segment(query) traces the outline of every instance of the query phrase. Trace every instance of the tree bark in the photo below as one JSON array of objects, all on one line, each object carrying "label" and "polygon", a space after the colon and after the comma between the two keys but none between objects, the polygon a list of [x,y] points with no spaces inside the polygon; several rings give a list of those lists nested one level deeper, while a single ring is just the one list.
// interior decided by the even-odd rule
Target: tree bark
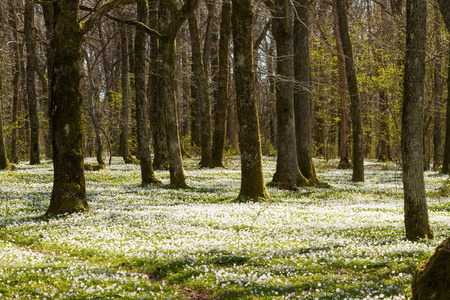
[{"label": "tree bark", "polygon": [[17,149],[18,137],[18,114],[19,92],[20,67],[19,40],[16,17],[15,5],[12,0],[9,0],[9,9],[10,17],[9,22],[11,29],[12,27],[14,41],[11,45],[13,49],[14,54],[13,75],[12,85],[13,91],[13,103],[11,121],[13,127],[11,137],[11,147],[10,158],[13,163],[17,163],[19,158]]},{"label": "tree bark", "polygon": [[39,133],[39,126],[38,107],[35,83],[35,78],[37,67],[36,44],[36,38],[34,32],[34,28],[35,24],[34,19],[34,0],[26,0],[25,2],[24,25],[25,41],[27,57],[26,73],[27,98],[28,102],[30,123],[30,165],[40,164]]},{"label": "tree bark", "polygon": [[351,41],[350,39],[346,4],[346,0],[336,0],[336,4],[339,22],[339,28],[345,59],[347,86],[351,101],[351,114],[353,138],[353,168],[352,181],[357,182],[364,181],[364,145],[363,136],[364,138],[361,116],[361,101],[358,89],[358,87],[355,66]]},{"label": "tree bark", "polygon": [[[142,181],[142,185],[147,185],[153,183],[160,183],[160,181],[156,179],[153,169],[150,150],[150,145],[148,131],[148,106],[145,87],[146,85],[146,68],[145,51],[146,32],[141,28],[137,27],[135,37],[135,80],[136,102],[137,137]],[[147,23],[148,9],[148,5],[147,0],[138,0],[137,5],[137,21],[145,24]]]},{"label": "tree bark", "polygon": [[277,158],[276,171],[272,181],[280,183],[279,188],[291,190],[296,189],[296,186],[310,184],[302,175],[298,166],[297,153],[294,108],[294,51],[292,11],[292,5],[288,2],[277,0],[272,11],[272,21],[273,19],[272,31],[276,44],[277,67],[276,88],[277,139]]},{"label": "tree bark", "polygon": [[253,13],[251,0],[232,0],[232,17],[231,15],[233,35],[235,64],[234,62],[236,89],[237,106],[239,126],[239,143],[241,154],[241,187],[238,199],[245,198],[250,198],[254,200],[269,197],[264,181],[262,162],[261,146],[255,92],[254,86],[255,82],[253,68],[253,40],[252,35]]},{"label": "tree bark", "polygon": [[212,158],[214,167],[223,167],[223,154],[225,142],[227,113],[228,99],[228,90],[229,64],[229,50],[231,27],[231,0],[225,0],[222,5],[219,46],[218,81],[218,86],[217,99],[215,109],[214,127],[212,147]]},{"label": "tree bark", "polygon": [[121,65],[121,80],[122,98],[122,102],[120,124],[119,152],[123,159],[126,164],[129,164],[134,162],[129,150],[129,128],[130,106],[130,93],[129,70],[129,66],[127,57],[128,53],[128,42],[126,29],[126,25],[121,25],[120,31],[121,45],[121,54],[122,58]]},{"label": "tree bark", "polygon": [[81,51],[82,35],[78,21],[78,0],[61,0],[53,4],[54,8],[55,25],[53,42],[54,58],[52,70],[53,78],[50,91],[51,95],[51,112],[53,143],[54,180],[51,201],[46,214],[63,214],[89,210],[86,195],[83,158],[83,138],[81,116],[82,97],[80,89],[81,71]]},{"label": "tree bark", "polygon": [[339,155],[340,161],[338,167],[340,169],[348,169],[352,167],[349,157],[349,143],[348,138],[349,134],[348,123],[348,108],[347,91],[345,67],[345,56],[343,50],[339,26],[339,17],[337,11],[336,5],[337,4],[333,3],[334,31],[336,41],[336,45],[338,64],[339,87],[340,103],[340,128],[339,151]]},{"label": "tree bark", "polygon": [[413,240],[423,238],[433,239],[433,233],[429,223],[423,172],[423,116],[426,40],[427,0],[407,0],[406,4],[407,10],[406,52],[405,57],[404,90],[404,98],[402,110],[402,137],[401,141],[402,149],[405,217],[406,239]]},{"label": "tree bark", "polygon": [[[6,152],[6,147],[4,137],[3,126],[2,107],[3,93],[2,74],[0,74],[0,170],[9,170],[13,169],[13,167],[9,162]],[[1,27],[0,25],[0,29],[2,29]]]},{"label": "tree bark", "polygon": [[295,81],[298,86],[294,92],[295,126],[297,150],[297,158],[299,167],[302,175],[312,184],[316,186],[321,186],[320,182],[316,174],[313,162],[312,133],[312,120],[313,114],[312,109],[313,105],[311,97],[310,70],[309,35],[309,0],[299,0],[295,2],[296,14],[294,21],[294,29],[293,33],[294,45],[294,73]]}]

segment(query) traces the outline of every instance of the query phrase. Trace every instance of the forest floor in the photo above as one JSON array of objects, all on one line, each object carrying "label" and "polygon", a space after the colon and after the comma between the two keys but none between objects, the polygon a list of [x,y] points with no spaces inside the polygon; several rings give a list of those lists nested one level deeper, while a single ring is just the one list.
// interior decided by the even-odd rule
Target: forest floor
[{"label": "forest floor", "polygon": [[[418,263],[426,258],[442,240],[450,235],[450,179],[436,172],[425,172],[431,224],[436,236],[436,240],[412,242],[405,240],[401,172],[395,164],[366,161],[366,183],[351,183],[351,170],[336,170],[337,161],[315,160],[318,174],[328,188],[303,188],[296,192],[282,191],[269,184],[270,199],[259,203],[234,203],[240,188],[239,157],[231,157],[226,160],[227,169],[197,169],[198,159],[185,160],[186,175],[191,189],[179,190],[168,186],[168,171],[155,173],[163,182],[162,186],[140,187],[140,166],[124,164],[116,157],[106,171],[86,172],[87,193],[91,212],[47,219],[42,217],[49,204],[53,174],[50,162],[35,167],[25,163],[17,165],[18,172],[0,172],[0,299],[289,299],[406,299],[411,297],[411,278]],[[275,167],[275,158],[264,158],[265,181],[270,183]]]}]

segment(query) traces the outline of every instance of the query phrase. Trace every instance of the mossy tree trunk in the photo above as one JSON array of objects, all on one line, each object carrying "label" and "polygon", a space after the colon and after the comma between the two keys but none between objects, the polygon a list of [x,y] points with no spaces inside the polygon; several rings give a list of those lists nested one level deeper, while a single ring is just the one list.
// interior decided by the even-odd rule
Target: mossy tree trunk
[{"label": "mossy tree trunk", "polygon": [[309,35],[309,0],[299,0],[295,2],[296,16],[294,19],[294,31],[293,35],[294,43],[294,75],[297,86],[294,92],[295,126],[297,150],[297,158],[299,167],[302,174],[310,183],[316,186],[320,186],[319,180],[316,174],[313,162],[312,133],[313,104],[311,97],[310,70]]},{"label": "mossy tree trunk", "polygon": [[162,106],[165,116],[168,158],[169,163],[170,185],[180,188],[187,188],[184,172],[181,154],[181,148],[179,136],[176,99],[175,98],[175,77],[176,55],[176,48],[175,41],[180,28],[186,19],[194,10],[199,0],[187,0],[182,7],[178,9],[175,1],[168,0],[162,3],[170,11],[171,19],[164,30],[160,40],[160,51],[162,58],[162,90],[163,106]]},{"label": "mossy tree trunk", "polygon": [[241,153],[241,186],[238,198],[250,198],[254,200],[269,197],[264,181],[262,162],[261,145],[257,112],[257,105],[255,93],[255,82],[253,68],[253,40],[252,35],[253,13],[251,0],[232,0],[232,24],[234,48],[234,66],[235,74],[237,106],[239,127],[239,145]]},{"label": "mossy tree trunk", "polygon": [[353,52],[349,32],[348,18],[346,4],[346,0],[336,0],[336,4],[339,22],[339,30],[345,57],[345,61],[347,84],[351,102],[351,115],[353,139],[353,168],[352,181],[356,182],[360,182],[364,181],[364,144],[363,137],[364,137],[362,125],[361,112],[361,101],[358,89],[358,87]]},{"label": "mossy tree trunk", "polygon": [[[159,42],[153,35],[150,40],[150,74],[148,84],[148,93],[150,105],[150,120],[152,132],[153,150],[154,157],[153,164],[153,168],[159,170],[164,169],[168,169],[168,160],[166,134],[165,119],[165,115],[163,109],[162,97],[161,97],[163,88],[161,79],[162,69],[162,58],[159,49]],[[159,30],[161,26],[167,24],[167,13],[162,11],[159,6],[159,1],[151,0],[149,3],[149,23],[150,27]]]},{"label": "mossy tree trunk", "polygon": [[225,142],[227,113],[228,99],[228,90],[229,64],[229,50],[231,27],[231,0],[224,0],[222,6],[220,30],[219,50],[218,57],[219,55],[218,75],[217,73],[218,81],[218,86],[217,99],[215,109],[214,126],[212,148],[212,158],[214,167],[223,167],[223,154]]},{"label": "mossy tree trunk", "polygon": [[24,29],[27,58],[26,65],[26,76],[27,96],[29,111],[28,110],[30,121],[30,164],[40,164],[39,133],[39,128],[38,105],[37,100],[35,78],[37,67],[36,38],[34,33],[35,29],[34,14],[34,0],[25,0],[24,25]]},{"label": "mossy tree trunk", "polygon": [[280,183],[280,189],[295,189],[296,186],[310,184],[302,175],[298,166],[295,123],[294,108],[294,51],[292,9],[292,5],[288,2],[281,0],[275,2],[275,6],[272,10],[273,21],[272,30],[276,45],[277,66],[276,91],[277,136],[277,159],[276,170],[273,181]]},{"label": "mossy tree trunk", "polygon": [[349,139],[348,116],[348,107],[347,90],[345,70],[345,58],[343,50],[342,43],[340,35],[339,23],[339,19],[335,1],[333,4],[334,29],[334,33],[336,41],[336,45],[338,65],[339,88],[340,106],[340,127],[339,150],[339,157],[340,161],[338,165],[338,169],[348,169],[352,167],[350,162],[349,155],[349,144],[348,137]]},{"label": "mossy tree trunk", "polygon": [[[147,185],[153,183],[159,183],[154,174],[153,169],[150,150],[150,145],[148,129],[148,107],[146,93],[146,62],[145,58],[146,46],[146,32],[141,28],[137,26],[135,37],[135,80],[136,102],[137,137],[142,181],[142,185]],[[147,0],[137,0],[137,21],[145,24],[147,23],[148,7]]]},{"label": "mossy tree trunk", "polygon": [[402,110],[402,140],[401,138],[404,195],[405,217],[406,238],[410,240],[425,238],[432,239],[433,233],[429,223],[428,212],[423,171],[423,118],[424,92],[426,41],[427,0],[407,0],[406,4],[407,10],[406,52],[405,57],[404,90],[404,96]]},{"label": "mossy tree trunk", "polygon": [[122,57],[120,74],[121,78],[122,100],[120,123],[119,151],[125,163],[128,164],[133,163],[129,148],[129,129],[130,107],[130,91],[129,72],[129,68],[128,59],[125,58],[128,54],[128,41],[126,29],[126,25],[121,25],[120,30],[120,39],[121,53]]},{"label": "mossy tree trunk", "polygon": [[192,64],[194,81],[197,88],[196,95],[192,95],[196,98],[197,105],[200,105],[201,131],[201,159],[199,165],[202,168],[212,167],[211,122],[211,113],[206,71],[202,56],[200,35],[198,25],[197,15],[194,11],[188,18],[189,22],[192,52]]},{"label": "mossy tree trunk", "polygon": [[82,128],[81,116],[82,98],[80,89],[81,71],[81,53],[82,33],[78,21],[78,0],[62,0],[53,3],[55,22],[53,42],[54,56],[52,73],[53,77],[51,84],[51,116],[52,124],[53,146],[54,180],[51,201],[46,214],[57,214],[70,213],[89,210],[86,195],[83,161]]}]

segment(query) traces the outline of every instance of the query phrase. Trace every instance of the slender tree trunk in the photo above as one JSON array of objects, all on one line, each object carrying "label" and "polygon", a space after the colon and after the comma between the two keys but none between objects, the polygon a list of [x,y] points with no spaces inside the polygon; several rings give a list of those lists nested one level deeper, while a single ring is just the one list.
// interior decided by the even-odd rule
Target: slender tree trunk
[{"label": "slender tree trunk", "polygon": [[389,137],[390,135],[388,118],[389,110],[389,105],[387,95],[385,91],[379,91],[380,105],[380,111],[381,115],[380,122],[380,152],[378,160],[383,161],[388,161],[392,159],[391,157],[390,148]]},{"label": "slender tree trunk", "polygon": [[403,176],[404,194],[406,239],[413,240],[423,238],[433,239],[433,233],[429,223],[428,213],[423,172],[423,114],[425,69],[427,0],[407,0],[406,4],[407,10],[407,32],[405,63],[404,86],[404,98],[402,110],[402,141]]},{"label": "slender tree trunk", "polygon": [[212,149],[212,158],[214,167],[223,167],[223,154],[225,142],[226,130],[226,126],[228,99],[228,90],[229,64],[229,50],[231,27],[231,0],[225,0],[222,5],[219,46],[219,50],[218,83],[217,99],[215,109],[214,127]]},{"label": "slender tree trunk", "polygon": [[280,183],[280,189],[295,189],[295,186],[309,184],[309,182],[302,175],[298,166],[295,125],[294,106],[294,61],[292,9],[290,2],[276,1],[272,14],[273,18],[272,32],[276,42],[277,68],[276,95],[277,131],[277,161],[276,170],[273,181]]},{"label": "slender tree trunk", "polygon": [[126,57],[128,54],[128,42],[126,28],[123,24],[120,29],[121,47],[121,53],[122,57],[121,66],[121,79],[122,99],[122,103],[120,123],[120,140],[119,151],[125,163],[128,164],[133,163],[134,160],[132,158],[129,149],[129,126],[130,104],[130,94],[129,71],[129,67],[128,60]]},{"label": "slender tree trunk", "polygon": [[251,0],[232,0],[232,14],[231,18],[233,31],[234,51],[235,63],[234,65],[235,75],[237,106],[239,125],[239,143],[241,154],[241,188],[238,198],[250,198],[254,200],[269,197],[264,181],[262,162],[261,145],[258,120],[256,99],[254,86],[255,82],[253,68],[253,40],[252,35],[253,13]]},{"label": "slender tree trunk", "polygon": [[205,168],[212,167],[211,132],[211,122],[210,124],[211,115],[210,102],[207,83],[206,73],[204,63],[202,59],[200,33],[199,33],[197,17],[195,13],[191,13],[193,14],[188,18],[190,31],[192,52],[192,65],[196,88],[197,86],[197,96],[196,103],[200,105],[201,129],[201,156],[200,167]]},{"label": "slender tree trunk", "polygon": [[338,64],[339,87],[340,103],[340,128],[339,151],[339,155],[340,161],[338,167],[340,169],[348,169],[352,167],[350,162],[349,155],[349,143],[348,138],[349,134],[348,121],[348,109],[347,90],[345,70],[345,57],[343,49],[342,44],[339,28],[339,18],[335,2],[333,4],[334,32],[336,41],[336,45]]},{"label": "slender tree trunk", "polygon": [[27,52],[26,77],[27,94],[29,110],[30,126],[30,164],[40,164],[39,133],[39,128],[38,107],[35,83],[35,78],[37,67],[36,44],[34,29],[35,24],[34,19],[34,0],[26,0],[25,3],[24,26],[26,51]]},{"label": "slender tree trunk", "polygon": [[53,77],[50,91],[51,95],[51,113],[53,141],[54,182],[50,204],[46,214],[57,214],[70,213],[89,210],[86,195],[83,157],[83,138],[81,116],[82,98],[80,89],[81,71],[81,52],[82,34],[78,22],[78,0],[61,0],[53,4],[54,8],[55,25],[53,42],[54,56],[52,73]]},{"label": "slender tree trunk", "polygon": [[[142,182],[142,185],[147,185],[153,183],[161,183],[154,175],[149,146],[150,146],[148,131],[148,115],[147,117],[148,107],[145,88],[146,82],[146,71],[145,48],[146,33],[140,28],[136,28],[135,41],[135,79],[136,101],[136,114],[138,138],[138,147],[140,162]],[[137,5],[137,20],[143,24],[147,24],[148,9],[147,0],[138,0]]]},{"label": "slender tree trunk", "polygon": [[442,105],[443,83],[442,69],[441,40],[441,21],[439,8],[436,0],[436,5],[434,8],[434,23],[435,45],[435,50],[438,54],[434,62],[434,86],[433,91],[434,99],[433,104],[434,108],[433,121],[433,144],[434,148],[433,159],[433,170],[438,170],[442,163],[442,138],[441,113]]},{"label": "slender tree trunk", "polygon": [[10,170],[15,168],[9,163],[6,152],[6,147],[4,137],[3,127],[2,112],[3,93],[2,74],[0,74],[0,170]]},{"label": "slender tree trunk", "polygon": [[336,0],[336,4],[339,22],[339,28],[345,59],[346,73],[348,90],[351,101],[351,111],[353,140],[353,170],[352,181],[357,182],[364,181],[364,145],[363,136],[364,138],[361,116],[361,101],[358,89],[352,46],[349,34],[348,17],[347,15],[346,0]]},{"label": "slender tree trunk", "polygon": [[313,105],[311,97],[310,70],[309,37],[309,0],[298,0],[295,5],[296,11],[296,16],[294,19],[294,31],[293,35],[294,43],[294,74],[296,83],[299,86],[295,89],[294,96],[295,124],[297,151],[297,158],[299,167],[302,175],[311,183],[316,186],[320,186],[319,180],[316,174],[313,162],[312,133],[312,119],[313,115],[312,111]]},{"label": "slender tree trunk", "polygon": [[13,103],[11,121],[12,125],[11,144],[11,149],[10,158],[13,163],[18,163],[18,153],[17,149],[18,137],[18,113],[19,91],[20,67],[19,44],[19,38],[18,34],[16,16],[15,5],[12,0],[10,0],[9,4],[10,22],[9,22],[13,32],[14,41],[11,45],[13,49],[14,54],[13,75],[12,85],[13,91]]}]

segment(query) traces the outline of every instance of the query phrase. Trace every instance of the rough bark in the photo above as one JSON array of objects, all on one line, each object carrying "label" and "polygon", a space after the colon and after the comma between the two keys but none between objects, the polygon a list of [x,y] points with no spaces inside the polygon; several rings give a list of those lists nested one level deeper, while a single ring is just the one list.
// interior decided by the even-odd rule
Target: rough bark
[{"label": "rough bark", "polygon": [[401,138],[404,195],[405,217],[406,239],[413,240],[423,238],[433,238],[433,233],[429,223],[423,171],[423,115],[425,70],[427,5],[426,0],[407,0],[406,4],[407,10],[406,52],[405,57],[404,90],[404,97],[402,111],[402,140]]},{"label": "rough bark", "polygon": [[277,67],[276,74],[276,103],[277,125],[277,158],[276,171],[273,178],[273,182],[280,182],[279,189],[295,189],[296,186],[310,184],[302,175],[298,166],[297,153],[294,108],[294,61],[292,7],[291,3],[282,1],[275,1],[275,6],[272,10],[272,21],[273,19],[272,31],[276,44]]},{"label": "rough bark", "polygon": [[26,75],[27,97],[29,110],[28,113],[30,121],[30,165],[40,164],[39,133],[39,126],[38,107],[35,82],[35,77],[37,68],[36,39],[34,32],[34,28],[35,24],[34,19],[34,0],[25,0],[24,27],[24,32],[27,57],[26,70]]},{"label": "rough bark", "polygon": [[313,114],[312,109],[313,105],[311,97],[310,70],[309,37],[309,0],[298,0],[295,5],[296,13],[294,20],[293,38],[294,40],[294,75],[297,86],[294,93],[295,125],[298,164],[302,175],[312,184],[316,186],[320,186],[319,180],[316,174],[313,162],[312,133],[312,122]]},{"label": "rough bark", "polygon": [[357,182],[364,181],[364,147],[363,136],[364,138],[361,116],[361,101],[358,89],[358,87],[354,60],[352,46],[349,34],[348,16],[347,15],[346,0],[336,0],[336,6],[338,14],[339,24],[339,30],[345,57],[345,61],[347,85],[351,101],[351,115],[353,139],[353,168],[352,181]]},{"label": "rough bark", "polygon": [[[168,170],[168,160],[166,134],[165,119],[165,115],[163,109],[162,96],[162,85],[161,81],[162,67],[162,58],[159,52],[159,43],[155,37],[151,37],[150,42],[150,73],[148,87],[148,91],[150,106],[150,120],[153,140],[153,154],[154,152],[153,168],[159,170],[164,169]],[[151,28],[159,29],[158,25],[166,24],[167,22],[165,13],[160,16],[158,11],[159,1],[153,0],[149,2],[150,6],[149,13],[149,24]]]},{"label": "rough bark", "polygon": [[193,13],[188,17],[192,51],[192,65],[194,80],[197,89],[196,100],[197,105],[200,105],[201,133],[201,159],[199,165],[202,168],[212,167],[211,123],[210,121],[211,117],[210,100],[208,90],[205,65],[202,58],[201,43],[200,35],[198,26],[197,15]]},{"label": "rough bark", "polygon": [[129,150],[129,128],[130,106],[130,93],[129,70],[129,65],[128,60],[126,57],[128,54],[128,42],[126,28],[123,24],[120,29],[121,47],[121,54],[122,58],[121,65],[121,80],[122,98],[122,102],[120,124],[119,151],[119,152],[123,159],[126,164],[129,164],[134,162]]},{"label": "rough bark", "polygon": [[253,40],[252,35],[253,13],[251,0],[232,0],[232,17],[231,15],[233,35],[235,64],[234,62],[236,89],[237,106],[239,126],[239,143],[241,154],[241,186],[238,198],[250,198],[254,200],[269,197],[264,181],[262,162],[261,146],[258,121],[256,100],[254,86],[255,82],[253,68]]},{"label": "rough bark", "polygon": [[57,214],[70,213],[89,210],[86,195],[83,161],[82,129],[81,114],[82,98],[80,89],[81,71],[81,50],[82,36],[78,21],[78,0],[61,0],[53,4],[55,23],[53,42],[54,58],[52,71],[53,77],[50,90],[51,96],[51,112],[53,143],[54,180],[51,201],[46,214]]},{"label": "rough bark", "polygon": [[13,167],[9,162],[6,152],[6,147],[4,137],[3,127],[2,112],[2,103],[3,99],[2,95],[3,87],[2,80],[2,76],[0,73],[0,170],[9,170],[13,169]]},{"label": "rough bark", "polygon": [[[148,129],[148,105],[146,95],[146,59],[145,61],[146,33],[142,28],[137,27],[135,37],[135,81],[136,103],[137,136],[142,181],[142,185],[147,185],[153,183],[159,183],[154,174],[153,169],[150,150],[150,145]],[[146,25],[148,13],[148,5],[147,0],[138,0],[137,5],[137,21]]]},{"label": "rough bark", "polygon": [[340,35],[339,26],[339,19],[337,11],[336,5],[337,4],[333,3],[334,31],[336,41],[336,45],[338,64],[339,87],[340,103],[340,128],[339,151],[339,155],[340,161],[338,167],[340,169],[348,169],[352,167],[349,157],[349,143],[348,138],[349,134],[348,121],[348,109],[347,90],[345,70],[345,56],[343,50],[342,43]]},{"label": "rough bark", "polygon": [[226,130],[226,126],[228,99],[228,90],[229,64],[229,50],[231,27],[231,0],[224,0],[222,6],[220,30],[218,72],[217,76],[218,78],[218,84],[217,99],[215,107],[214,127],[212,147],[212,158],[214,167],[223,167],[223,154],[225,142]]}]

